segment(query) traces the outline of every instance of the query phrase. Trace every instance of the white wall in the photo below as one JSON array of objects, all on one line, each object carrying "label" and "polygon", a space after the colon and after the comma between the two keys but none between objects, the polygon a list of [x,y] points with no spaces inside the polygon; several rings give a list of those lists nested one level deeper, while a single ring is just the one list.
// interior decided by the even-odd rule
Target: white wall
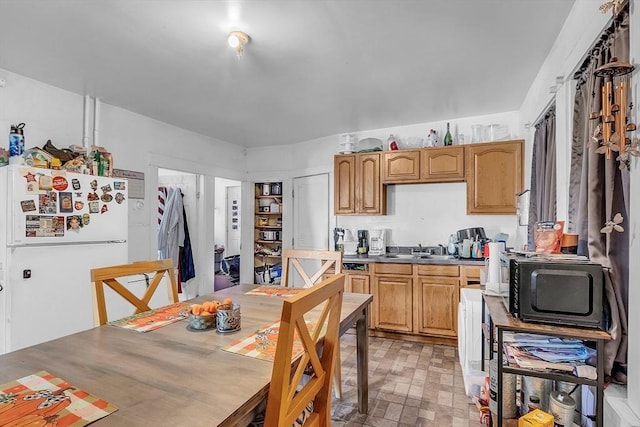
[{"label": "white wall", "polygon": [[[196,249],[200,265],[204,266],[199,273],[200,284],[213,286],[214,226],[211,216],[214,209],[214,176],[242,180],[246,174],[244,151],[241,147],[195,133],[107,104],[107,99],[102,105],[100,118],[99,143],[113,153],[116,168],[143,172],[145,177],[145,200],[132,200],[130,204],[128,259],[132,261],[144,259],[155,259],[157,255],[156,216],[157,196],[157,168],[181,170],[201,175],[203,199],[197,215],[201,218],[209,217],[207,221],[198,220],[203,226],[199,231],[203,237]],[[85,97],[0,69],[0,77],[6,80],[6,86],[0,89],[0,129],[5,129],[7,136],[11,123],[25,122],[26,147],[41,146],[49,139],[60,149],[73,144],[82,145],[83,107]]]}]

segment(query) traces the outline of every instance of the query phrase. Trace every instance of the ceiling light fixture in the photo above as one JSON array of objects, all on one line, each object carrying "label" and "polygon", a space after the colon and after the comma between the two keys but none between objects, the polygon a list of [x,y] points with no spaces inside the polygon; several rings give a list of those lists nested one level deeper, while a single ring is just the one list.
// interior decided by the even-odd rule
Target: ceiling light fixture
[{"label": "ceiling light fixture", "polygon": [[250,37],[245,33],[241,31],[231,31],[228,36],[228,43],[231,47],[235,49],[239,59],[241,57],[244,50],[244,46],[250,41]]}]

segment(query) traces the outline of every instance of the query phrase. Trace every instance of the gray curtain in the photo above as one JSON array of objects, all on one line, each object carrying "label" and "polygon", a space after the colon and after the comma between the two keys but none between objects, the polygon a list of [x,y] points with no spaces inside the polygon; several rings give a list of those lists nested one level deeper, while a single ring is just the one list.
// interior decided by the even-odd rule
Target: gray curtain
[{"label": "gray curtain", "polygon": [[532,158],[528,226],[528,248],[535,249],[533,232],[535,223],[539,221],[556,221],[556,140],[555,136],[556,122],[554,104],[545,114],[535,126],[535,130]]},{"label": "gray curtain", "polygon": [[[574,107],[569,200],[569,230],[579,233],[579,254],[590,256],[590,260],[603,265],[609,322],[609,332],[613,338],[605,346],[605,372],[611,376],[613,367],[626,366],[627,346],[627,329],[629,242],[629,230],[625,225],[629,217],[629,202],[628,198],[629,178],[628,171],[619,169],[615,152],[608,161],[604,155],[593,152],[597,145],[591,144],[594,131],[600,120],[589,120],[590,113],[601,111],[601,87],[605,78],[593,76],[595,69],[608,62],[615,55],[620,60],[628,60],[628,16],[623,11],[605,32],[576,76],[577,82]],[[621,225],[626,228],[624,232],[601,233],[601,228],[619,212],[626,219]],[[614,86],[619,83],[618,79],[626,77],[615,77]]]}]

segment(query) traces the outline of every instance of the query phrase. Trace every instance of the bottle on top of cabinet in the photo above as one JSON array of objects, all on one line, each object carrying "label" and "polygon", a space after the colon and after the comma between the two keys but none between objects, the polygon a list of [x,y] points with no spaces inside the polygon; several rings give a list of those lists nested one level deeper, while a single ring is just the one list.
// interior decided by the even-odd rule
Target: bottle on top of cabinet
[{"label": "bottle on top of cabinet", "polygon": [[9,137],[9,164],[24,164],[24,159],[23,157],[24,153],[25,141],[23,128],[25,127],[25,123],[21,123],[17,125],[11,125]]},{"label": "bottle on top of cabinet", "polygon": [[434,129],[430,129],[429,133],[427,137],[427,141],[426,146],[429,147],[434,147],[438,145],[438,139],[436,131]]},{"label": "bottle on top of cabinet", "polygon": [[446,130],[447,128],[446,133],[444,137],[444,145],[447,146],[451,146],[453,143],[453,139],[450,130],[450,123],[448,122],[447,121]]},{"label": "bottle on top of cabinet", "polygon": [[394,151],[399,149],[399,145],[398,138],[392,134],[391,133],[387,141],[389,150],[390,150]]}]

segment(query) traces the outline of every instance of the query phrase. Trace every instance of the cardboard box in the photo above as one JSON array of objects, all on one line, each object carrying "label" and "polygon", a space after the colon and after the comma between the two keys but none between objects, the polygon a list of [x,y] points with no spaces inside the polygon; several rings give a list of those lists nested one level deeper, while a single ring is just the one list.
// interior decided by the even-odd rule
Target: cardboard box
[{"label": "cardboard box", "polygon": [[553,415],[547,413],[539,409],[535,409],[519,418],[518,427],[554,427],[554,419]]}]

